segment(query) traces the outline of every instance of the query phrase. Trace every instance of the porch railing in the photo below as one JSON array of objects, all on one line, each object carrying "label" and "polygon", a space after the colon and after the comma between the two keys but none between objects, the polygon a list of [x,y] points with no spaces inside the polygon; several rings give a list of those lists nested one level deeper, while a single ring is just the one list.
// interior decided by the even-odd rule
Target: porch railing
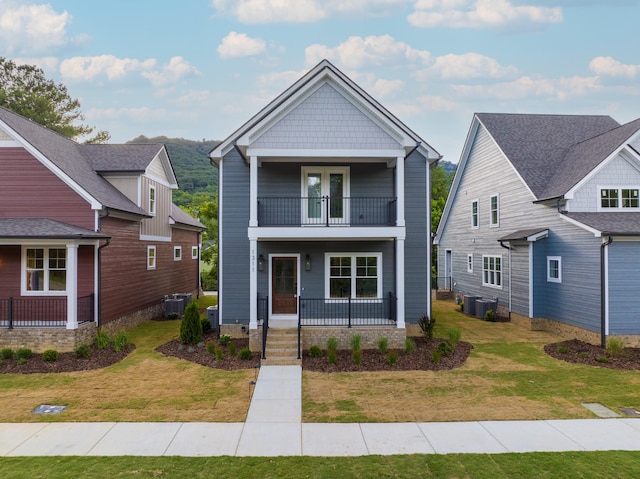
[{"label": "porch railing", "polygon": [[[0,298],[0,327],[11,329],[15,327],[67,327],[67,297],[45,298],[11,298]],[[94,321],[94,293],[77,299],[77,316],[78,324]]]},{"label": "porch railing", "polygon": [[320,197],[258,197],[258,222],[259,226],[372,226],[395,226],[397,217],[396,208],[396,198],[382,197],[335,197],[324,196]]},{"label": "porch railing", "polygon": [[260,298],[262,297],[258,296],[257,308],[258,306],[257,317],[258,321],[262,321],[262,359],[266,359],[266,350],[268,330],[269,326],[268,305],[268,297]]},{"label": "porch railing", "polygon": [[304,327],[309,326],[341,326],[345,327],[380,326],[392,324],[396,322],[396,297],[390,292],[385,298],[345,298],[341,299],[327,298],[299,298],[299,309],[300,325]]}]

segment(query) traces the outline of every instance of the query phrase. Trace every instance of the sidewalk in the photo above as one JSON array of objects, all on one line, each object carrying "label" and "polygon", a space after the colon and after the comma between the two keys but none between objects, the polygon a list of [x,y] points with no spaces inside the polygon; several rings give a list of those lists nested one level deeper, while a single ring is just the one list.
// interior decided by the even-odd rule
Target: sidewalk
[{"label": "sidewalk", "polygon": [[343,456],[417,454],[540,452],[617,450],[640,451],[640,419],[629,418],[570,420],[454,422],[442,423],[301,423],[301,366],[263,366],[259,373],[246,423],[0,423],[0,456],[300,456]]}]

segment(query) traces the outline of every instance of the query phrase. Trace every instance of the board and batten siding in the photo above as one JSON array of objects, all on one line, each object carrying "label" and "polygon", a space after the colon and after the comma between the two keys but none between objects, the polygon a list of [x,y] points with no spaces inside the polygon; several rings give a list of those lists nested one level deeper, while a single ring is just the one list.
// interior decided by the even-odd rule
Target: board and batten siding
[{"label": "board and batten siding", "polygon": [[152,161],[149,165],[146,171],[147,175],[157,180],[168,183],[169,181],[168,177],[167,177],[165,168],[158,154]]},{"label": "board and batten siding", "polygon": [[220,291],[219,300],[221,324],[232,324],[237,321],[241,324],[248,324],[250,312],[249,307],[249,280],[250,276],[249,245],[247,230],[249,224],[250,198],[250,170],[238,152],[234,148],[224,157],[219,171],[220,191],[220,261],[221,269],[219,273]]},{"label": "board and batten siding", "polygon": [[23,148],[0,148],[0,213],[0,217],[13,218],[48,218],[93,230],[95,226],[95,215],[90,204]]},{"label": "board and batten siding", "polygon": [[640,327],[640,310],[638,310],[638,292],[640,288],[640,273],[638,252],[640,248],[640,240],[627,241],[623,239],[616,238],[608,247],[608,270],[609,280],[608,284],[609,314],[609,334],[638,334]]},{"label": "board and batten siding", "polygon": [[150,186],[154,186],[156,191],[156,214],[151,218],[143,219],[140,231],[142,237],[165,238],[167,242],[171,240],[171,228],[168,220],[171,211],[172,195],[172,190],[166,186],[159,183],[145,176],[142,176],[141,186],[142,196],[141,194],[142,202],[141,208],[148,212],[149,210],[149,192]]},{"label": "board and batten siding", "polygon": [[307,98],[289,112],[252,143],[253,148],[296,149],[399,149],[399,143],[388,134],[342,94],[329,84],[325,83]]}]

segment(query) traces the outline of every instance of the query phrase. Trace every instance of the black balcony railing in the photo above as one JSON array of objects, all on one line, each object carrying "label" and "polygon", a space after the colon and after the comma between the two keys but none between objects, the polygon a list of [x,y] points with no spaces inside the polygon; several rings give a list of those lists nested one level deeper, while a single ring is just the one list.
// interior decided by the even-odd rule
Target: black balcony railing
[{"label": "black balcony railing", "polygon": [[307,197],[258,197],[258,222],[259,226],[394,226],[396,222],[396,199],[380,197],[360,197],[356,198],[323,196],[311,198]]},{"label": "black balcony railing", "polygon": [[396,297],[390,292],[386,298],[343,298],[339,299],[333,298],[299,298],[299,309],[300,325],[304,327],[309,326],[342,326],[346,327],[373,326],[381,326],[395,323],[396,317]]},{"label": "black balcony railing", "polygon": [[[67,327],[67,297],[57,297],[55,298],[0,298],[0,327],[8,328],[19,327]],[[78,324],[94,321],[94,294],[77,298],[77,314]]]}]

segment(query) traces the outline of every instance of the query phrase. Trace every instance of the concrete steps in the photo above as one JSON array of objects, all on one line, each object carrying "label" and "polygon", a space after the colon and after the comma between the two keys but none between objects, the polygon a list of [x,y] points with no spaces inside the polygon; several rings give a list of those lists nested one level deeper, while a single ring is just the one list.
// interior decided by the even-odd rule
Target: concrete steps
[{"label": "concrete steps", "polygon": [[261,365],[301,365],[301,360],[297,359],[297,347],[298,343],[297,328],[270,328],[267,335],[266,358],[261,360]]}]

